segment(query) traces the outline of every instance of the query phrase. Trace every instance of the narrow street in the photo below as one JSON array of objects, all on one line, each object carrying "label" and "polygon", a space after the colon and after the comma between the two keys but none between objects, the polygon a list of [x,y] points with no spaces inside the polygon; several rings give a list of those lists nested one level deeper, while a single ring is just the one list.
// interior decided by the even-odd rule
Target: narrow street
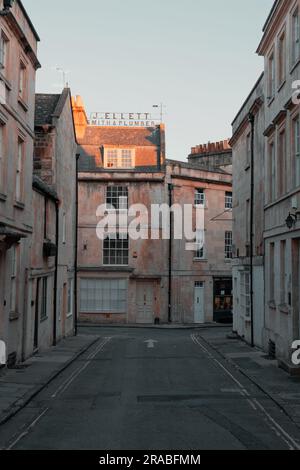
[{"label": "narrow street", "polygon": [[80,333],[99,335],[99,341],[60,375],[18,414],[0,429],[0,448],[5,449],[101,449],[106,450],[201,449],[205,450],[216,449],[297,449],[297,428],[274,402],[211,348],[201,336],[201,330],[186,329],[100,328],[85,327],[80,329]]}]

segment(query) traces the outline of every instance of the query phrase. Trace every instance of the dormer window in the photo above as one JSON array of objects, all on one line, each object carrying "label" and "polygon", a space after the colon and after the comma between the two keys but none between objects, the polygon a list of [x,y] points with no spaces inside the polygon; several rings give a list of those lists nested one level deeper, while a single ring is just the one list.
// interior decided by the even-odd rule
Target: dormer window
[{"label": "dormer window", "polygon": [[134,168],[135,164],[135,149],[123,149],[117,148],[119,149],[105,149],[104,156],[104,167],[110,169],[130,169]]}]

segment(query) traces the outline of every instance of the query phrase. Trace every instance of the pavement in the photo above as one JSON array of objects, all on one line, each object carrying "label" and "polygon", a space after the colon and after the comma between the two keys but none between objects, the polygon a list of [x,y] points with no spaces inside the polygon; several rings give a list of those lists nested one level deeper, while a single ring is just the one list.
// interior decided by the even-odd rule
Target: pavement
[{"label": "pavement", "polygon": [[68,338],[63,340],[55,347],[40,354],[37,354],[22,364],[13,369],[0,369],[0,425],[4,424],[27,404],[45,387],[74,361],[98,340],[98,336],[86,335],[78,335],[80,336]]},{"label": "pavement", "polygon": [[230,340],[227,336],[232,330],[228,327],[224,328],[170,329],[126,328],[85,326],[80,328],[78,337],[65,340],[54,349],[28,361],[23,369],[6,371],[0,378],[0,407],[1,413],[0,448],[27,450],[53,449],[154,450],[190,450],[300,449],[300,383],[299,378],[292,378],[278,368],[275,362],[267,360],[261,351],[252,349],[240,340]]},{"label": "pavement", "polygon": [[238,339],[227,339],[230,332],[230,328],[226,331],[208,330],[202,332],[201,336],[215,351],[232,364],[245,376],[248,378],[277,404],[290,418],[296,425],[300,427],[300,377],[293,377],[280,368],[279,369],[277,360],[270,360],[264,352],[257,348],[252,348],[242,340]]}]

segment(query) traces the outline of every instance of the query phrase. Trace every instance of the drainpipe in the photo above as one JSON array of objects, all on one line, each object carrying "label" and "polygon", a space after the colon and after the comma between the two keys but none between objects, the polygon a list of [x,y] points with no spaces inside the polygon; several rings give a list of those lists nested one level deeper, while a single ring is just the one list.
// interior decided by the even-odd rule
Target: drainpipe
[{"label": "drainpipe", "polygon": [[55,202],[56,206],[56,245],[55,266],[54,287],[54,295],[53,322],[53,346],[56,346],[57,342],[57,300],[58,288],[57,290],[58,284],[58,272],[59,250],[59,202],[58,200]]},{"label": "drainpipe", "polygon": [[161,159],[162,141],[162,133],[161,124],[159,127],[159,143],[157,147],[157,169],[159,173],[161,170]]},{"label": "drainpipe", "polygon": [[169,239],[169,257],[168,261],[169,269],[168,295],[168,322],[172,324],[172,250],[173,224],[173,220],[171,208],[173,203],[173,186],[172,184],[168,184],[169,198],[169,206],[170,210],[169,219],[170,228]]},{"label": "drainpipe", "polygon": [[76,337],[78,333],[78,229],[79,211],[78,213],[79,207],[79,197],[78,174],[79,162],[80,154],[76,154],[76,193],[75,191],[76,197],[76,202],[75,225],[75,268],[74,291],[74,304],[75,324],[74,333]]},{"label": "drainpipe", "polygon": [[251,327],[251,345],[252,349],[255,346],[254,341],[254,308],[253,299],[254,295],[253,288],[254,279],[253,272],[253,266],[254,244],[254,129],[255,119],[254,114],[250,113],[248,118],[251,125],[251,191],[250,202],[251,206],[250,211],[250,305]]}]

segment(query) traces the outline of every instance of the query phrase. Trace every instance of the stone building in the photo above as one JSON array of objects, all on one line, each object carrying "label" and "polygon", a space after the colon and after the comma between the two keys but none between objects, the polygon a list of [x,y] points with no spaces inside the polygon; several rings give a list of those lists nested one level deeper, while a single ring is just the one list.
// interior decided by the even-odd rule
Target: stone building
[{"label": "stone building", "polygon": [[[89,123],[81,98],[77,97],[73,102],[73,110],[80,155],[79,166],[79,237],[78,250],[79,312],[81,321],[99,322],[140,323],[169,322],[202,323],[213,320],[215,312],[223,314],[231,310],[231,263],[232,225],[231,216],[232,198],[225,195],[231,191],[231,176],[221,170],[212,172],[190,164],[165,160],[165,134],[164,125],[138,126],[102,126]],[[158,221],[143,217],[152,214],[154,205],[168,207],[174,203],[183,208],[184,204],[190,204],[195,212],[195,205],[203,206],[207,231],[207,246],[196,245],[192,251],[186,251],[185,240],[163,239],[162,234],[165,229],[173,234],[174,224],[167,210]],[[147,234],[147,239],[133,239],[122,232],[122,225],[118,225],[119,233],[116,238],[114,230],[101,240],[97,237],[96,230],[100,215],[99,206],[116,208],[119,214],[132,208],[135,204],[140,204],[141,226]],[[154,231],[158,239],[149,235]],[[214,308],[214,286],[216,291]]]},{"label": "stone building", "polygon": [[191,153],[188,157],[189,163],[195,163],[209,169],[219,168],[224,170],[229,173],[233,172],[232,171],[232,150],[228,140],[217,142],[209,142],[208,144],[200,145],[196,146],[191,149]]},{"label": "stone building", "polygon": [[[234,321],[234,330],[249,343],[253,341],[257,346],[262,346],[264,319],[264,186],[264,138],[263,134],[265,125],[264,106],[264,75],[261,75],[233,122],[233,136],[230,142],[233,153],[233,261]],[[251,225],[251,204],[254,216],[253,225],[253,318],[251,318],[251,296],[250,292],[251,282],[250,255]],[[254,179],[253,194],[251,190],[251,154],[252,132],[254,132],[253,145],[254,164],[253,165]],[[252,131],[251,114],[254,119],[254,131]],[[253,330],[251,327],[253,319]]]},{"label": "stone building", "polygon": [[21,2],[17,0],[11,6],[4,9],[4,2],[0,0],[0,339],[6,342],[9,363],[13,363],[24,355],[25,348],[24,341],[24,333],[26,306],[26,270],[29,265],[29,245],[33,227],[32,206],[32,162],[34,139],[34,123],[35,79],[36,71],[40,66],[37,57],[37,45],[39,38]]},{"label": "stone building", "polygon": [[300,0],[279,0],[275,2],[263,30],[263,37],[256,52],[265,59],[265,78],[264,85],[265,105],[265,179],[264,183],[265,193],[265,205],[264,209],[265,223],[264,229],[265,251],[265,321],[263,335],[264,346],[284,362],[290,362],[292,341],[300,338],[300,221],[299,213],[300,209],[300,113],[299,104],[293,102],[293,82],[300,79]]},{"label": "stone building", "polygon": [[168,160],[166,160],[166,177],[165,184],[172,186],[172,203],[181,206],[190,205],[196,208],[202,207],[204,211],[204,244],[202,248],[197,247],[197,238],[195,250],[190,251],[186,249],[186,240],[177,240],[173,236],[172,243],[172,320],[179,323],[198,323],[231,321],[232,315],[232,274],[231,270],[232,252],[232,175],[219,169],[208,170],[194,164]]},{"label": "stone building", "polygon": [[249,160],[249,125],[246,115],[252,110],[254,117],[254,232],[253,240],[254,250],[254,320],[255,344],[260,345],[273,356],[277,357],[281,365],[289,369],[291,364],[292,342],[300,338],[300,274],[300,116],[299,101],[295,93],[295,83],[300,77],[300,0],[276,0],[263,28],[263,34],[257,53],[264,58],[264,73],[233,123],[234,134],[232,139],[234,172],[233,178],[234,200],[234,243],[235,247],[234,274],[235,281],[234,298],[235,329],[249,341],[250,335],[249,310],[250,302],[249,274],[247,270],[248,259],[244,257],[250,242],[249,237],[251,233],[243,228],[249,226],[248,218],[249,182],[248,169],[243,170],[244,163]]},{"label": "stone building", "polygon": [[73,334],[75,315],[74,307],[75,303],[76,210],[76,154],[77,148],[73,118],[70,90],[65,88],[61,94],[37,94],[35,102],[35,127],[33,197],[32,209],[34,220],[34,227],[31,243],[31,257],[27,280],[28,297],[27,304],[28,310],[26,328],[26,356],[31,355],[32,351],[46,349],[63,337]]}]

